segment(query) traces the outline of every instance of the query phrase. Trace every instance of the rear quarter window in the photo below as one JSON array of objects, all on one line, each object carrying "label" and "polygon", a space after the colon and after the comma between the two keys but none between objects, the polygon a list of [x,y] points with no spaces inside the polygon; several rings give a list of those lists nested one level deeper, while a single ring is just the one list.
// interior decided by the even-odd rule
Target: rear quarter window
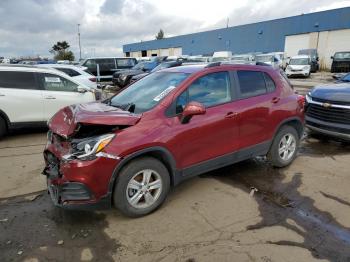
[{"label": "rear quarter window", "polygon": [[34,90],[39,89],[36,82],[35,77],[35,73],[31,72],[8,71],[7,71],[0,71],[0,88],[19,89],[29,89]]},{"label": "rear quarter window", "polygon": [[241,98],[245,98],[257,96],[267,93],[264,76],[262,72],[256,71],[252,71],[238,70],[237,73],[240,89],[240,94]]}]

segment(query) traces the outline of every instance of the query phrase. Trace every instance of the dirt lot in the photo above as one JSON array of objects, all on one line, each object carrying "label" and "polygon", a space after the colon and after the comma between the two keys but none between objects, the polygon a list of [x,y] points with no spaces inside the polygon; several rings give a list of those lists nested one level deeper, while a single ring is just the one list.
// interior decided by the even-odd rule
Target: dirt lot
[{"label": "dirt lot", "polygon": [[[43,167],[42,152],[46,137],[44,130],[32,130],[25,133],[20,131],[0,141],[0,261],[168,261],[346,261],[350,261],[350,197],[349,193],[350,179],[349,169],[350,155],[350,146],[330,140],[326,141],[306,136],[301,145],[298,158],[290,167],[283,169],[273,169],[261,158],[250,160],[191,179],[173,189],[168,199],[160,209],[151,215],[137,219],[126,218],[116,210],[97,212],[65,211],[54,207],[45,191],[45,179],[40,173]],[[252,188],[258,190],[252,195]]]}]

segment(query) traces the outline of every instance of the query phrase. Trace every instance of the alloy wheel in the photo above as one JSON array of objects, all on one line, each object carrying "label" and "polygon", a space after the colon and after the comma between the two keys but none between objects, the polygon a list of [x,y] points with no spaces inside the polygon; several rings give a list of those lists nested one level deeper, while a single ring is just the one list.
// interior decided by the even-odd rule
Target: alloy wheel
[{"label": "alloy wheel", "polygon": [[289,161],[293,156],[295,152],[297,145],[296,138],[290,133],[286,134],[285,134],[280,141],[278,151],[278,153],[281,159],[285,161]]},{"label": "alloy wheel", "polygon": [[161,177],[155,170],[149,169],[144,170],[140,171],[133,176],[130,180],[127,186],[126,190],[126,194],[127,200],[132,207],[139,209],[143,208],[147,208],[153,205],[158,199],[161,194],[162,190],[162,181]]}]

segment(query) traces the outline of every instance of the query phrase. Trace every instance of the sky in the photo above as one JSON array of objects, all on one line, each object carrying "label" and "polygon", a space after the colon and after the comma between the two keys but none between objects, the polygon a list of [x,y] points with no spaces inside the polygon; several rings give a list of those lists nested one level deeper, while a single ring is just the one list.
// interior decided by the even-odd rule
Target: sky
[{"label": "sky", "polygon": [[122,45],[124,44],[149,40],[153,40],[161,27],[165,33],[165,37],[202,31],[225,27],[228,19],[229,26],[233,26],[313,12],[350,6],[350,0],[251,0],[218,0],[212,1],[194,0],[60,0],[0,0],[0,16],[1,20],[0,33],[0,56],[7,57],[34,56],[38,55],[50,57],[49,51],[55,42],[67,40],[77,59],[79,56],[78,38],[77,31],[80,23],[82,57],[95,56],[113,56],[122,55]]}]

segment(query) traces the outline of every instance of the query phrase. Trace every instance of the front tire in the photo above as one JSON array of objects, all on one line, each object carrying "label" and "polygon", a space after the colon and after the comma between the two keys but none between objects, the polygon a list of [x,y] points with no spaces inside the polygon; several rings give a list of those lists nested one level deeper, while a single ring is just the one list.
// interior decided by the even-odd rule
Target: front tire
[{"label": "front tire", "polygon": [[278,167],[283,167],[287,166],[292,163],[296,156],[299,144],[299,136],[295,128],[288,126],[283,126],[278,132],[274,139],[270,149],[268,153],[267,157],[273,166]]},{"label": "front tire", "polygon": [[144,157],[132,161],[122,169],[118,176],[117,183],[115,187],[113,196],[114,204],[124,215],[131,217],[138,217],[146,215],[154,211],[163,203],[167,196],[170,188],[170,179],[168,170],[163,164],[163,163],[156,159],[151,157]]},{"label": "front tire", "polygon": [[0,119],[0,138],[2,138],[7,132],[7,126],[5,121],[1,116]]}]

